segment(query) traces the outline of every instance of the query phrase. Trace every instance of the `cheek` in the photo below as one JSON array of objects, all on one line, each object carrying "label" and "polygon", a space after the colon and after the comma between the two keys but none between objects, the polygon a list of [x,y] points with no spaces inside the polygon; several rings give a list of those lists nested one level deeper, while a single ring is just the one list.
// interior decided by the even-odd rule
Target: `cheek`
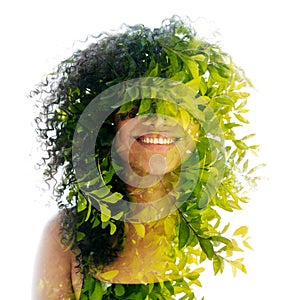
[{"label": "cheek", "polygon": [[151,170],[153,167],[151,163],[151,155],[149,155],[143,151],[139,150],[134,145],[130,148],[129,155],[129,159],[128,161],[130,166],[136,173],[141,175],[143,174],[147,174],[151,173]]},{"label": "cheek", "polygon": [[173,150],[168,153],[166,161],[166,170],[169,172],[173,171],[179,167],[182,163],[183,158],[180,152],[176,146]]},{"label": "cheek", "polygon": [[117,130],[116,135],[115,137],[112,151],[114,151],[124,160],[128,160],[129,152],[129,151],[134,143],[136,143],[136,140],[132,137],[131,133],[132,129],[137,125],[131,120],[126,120],[124,121],[119,121],[117,124]]},{"label": "cheek", "polygon": [[134,139],[129,139],[127,135],[123,134],[119,134],[117,133],[112,150],[113,152],[114,150],[123,161],[128,161],[130,152],[131,147],[132,149],[132,144],[136,142]]}]

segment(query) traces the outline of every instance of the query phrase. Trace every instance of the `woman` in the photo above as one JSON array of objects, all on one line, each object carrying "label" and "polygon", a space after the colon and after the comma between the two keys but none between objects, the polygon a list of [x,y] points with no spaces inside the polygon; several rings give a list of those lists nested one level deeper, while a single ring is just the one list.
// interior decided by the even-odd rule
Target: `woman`
[{"label": "woman", "polygon": [[[246,200],[238,178],[239,166],[250,148],[245,142],[235,137],[234,128],[247,122],[242,116],[245,100],[249,95],[239,90],[250,84],[243,73],[219,47],[198,39],[193,29],[178,18],[173,17],[154,30],[139,25],[126,28],[125,32],[100,36],[97,41],[63,62],[33,93],[40,98],[41,113],[37,119],[38,132],[46,153],[43,160],[47,182],[53,182],[54,195],[61,212],[46,228],[42,238],[34,281],[34,299],[175,299],[176,295],[181,295],[185,299],[194,299],[192,284],[200,285],[198,278],[203,269],[198,264],[206,259],[213,260],[215,273],[222,272],[227,255],[240,250],[235,241],[223,236],[227,228],[219,229],[221,217],[214,207],[219,207],[228,211],[240,208],[239,203]],[[231,142],[224,145],[224,137]],[[244,270],[242,263],[237,267]]]}]

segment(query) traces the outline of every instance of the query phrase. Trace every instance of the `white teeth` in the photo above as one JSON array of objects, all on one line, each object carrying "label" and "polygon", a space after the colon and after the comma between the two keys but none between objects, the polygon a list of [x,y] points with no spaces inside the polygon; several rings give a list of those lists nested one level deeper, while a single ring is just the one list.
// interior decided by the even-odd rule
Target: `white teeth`
[{"label": "white teeth", "polygon": [[141,137],[140,140],[142,142],[148,144],[157,144],[164,145],[171,144],[175,142],[175,139],[171,138],[161,138],[163,137],[158,138],[154,138],[144,137],[146,138]]}]

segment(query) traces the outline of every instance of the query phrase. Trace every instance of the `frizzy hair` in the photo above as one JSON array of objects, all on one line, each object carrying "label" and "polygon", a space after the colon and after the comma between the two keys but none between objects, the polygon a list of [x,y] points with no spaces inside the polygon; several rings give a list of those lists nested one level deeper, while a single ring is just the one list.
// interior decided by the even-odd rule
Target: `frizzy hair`
[{"label": "frizzy hair", "polygon": [[[77,207],[80,191],[74,187],[76,183],[75,173],[72,161],[72,141],[75,128],[81,114],[94,97],[113,85],[131,79],[149,76],[150,72],[154,65],[158,67],[156,76],[166,78],[173,78],[177,71],[172,65],[166,49],[184,49],[186,55],[206,54],[212,46],[204,41],[194,45],[193,41],[196,34],[190,26],[177,17],[173,17],[164,21],[160,28],[151,29],[141,25],[123,26],[121,33],[101,34],[97,37],[93,38],[93,42],[83,50],[78,50],[70,57],[60,63],[56,70],[47,76],[31,93],[31,97],[36,99],[40,111],[35,120],[38,137],[45,154],[40,165],[44,172],[45,181],[49,184],[62,215],[61,222],[61,233],[62,241],[70,246],[75,250],[79,249],[83,265],[94,264],[108,264],[115,258],[122,247],[124,232],[122,222],[115,221],[116,231],[111,235],[109,227],[101,226],[100,212],[93,208],[87,220],[85,210],[79,211]],[[116,192],[125,193],[123,183],[114,175],[110,183]],[[190,75],[186,69],[177,80],[185,82],[191,79]],[[110,146],[102,146],[102,151],[98,155],[101,160],[109,152]],[[113,122],[107,122],[108,129],[113,129]]]}]

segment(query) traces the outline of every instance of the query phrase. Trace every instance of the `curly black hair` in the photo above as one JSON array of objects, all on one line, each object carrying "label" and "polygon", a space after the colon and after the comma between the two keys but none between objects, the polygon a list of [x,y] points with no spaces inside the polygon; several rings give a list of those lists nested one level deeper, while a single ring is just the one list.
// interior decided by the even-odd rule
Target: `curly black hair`
[{"label": "curly black hair", "polygon": [[[74,249],[79,249],[82,265],[96,264],[105,265],[115,259],[122,248],[124,233],[123,223],[117,220],[103,221],[101,214],[97,208],[89,205],[77,184],[72,158],[72,142],[76,125],[83,111],[92,100],[96,96],[110,87],[130,79],[153,76],[172,79],[184,83],[193,79],[192,68],[184,62],[186,57],[202,55],[202,59],[197,60],[200,75],[204,74],[210,65],[210,61],[223,63],[223,59],[211,44],[195,38],[196,34],[193,28],[177,17],[173,17],[164,21],[160,28],[151,29],[141,25],[127,26],[121,32],[110,34],[101,34],[84,50],[78,50],[72,56],[65,60],[32,91],[32,97],[37,98],[40,112],[36,118],[37,132],[45,153],[42,164],[46,182],[52,185],[54,198],[62,212],[61,231],[62,241]],[[103,168],[110,169],[109,152],[112,137],[108,136],[114,129],[113,115],[111,115],[103,127],[98,140],[100,152],[96,154]],[[107,180],[111,185],[114,191],[124,193],[124,186],[117,176],[112,175]],[[216,88],[212,87],[206,93],[213,93]],[[220,74],[225,77],[230,75]]]}]

